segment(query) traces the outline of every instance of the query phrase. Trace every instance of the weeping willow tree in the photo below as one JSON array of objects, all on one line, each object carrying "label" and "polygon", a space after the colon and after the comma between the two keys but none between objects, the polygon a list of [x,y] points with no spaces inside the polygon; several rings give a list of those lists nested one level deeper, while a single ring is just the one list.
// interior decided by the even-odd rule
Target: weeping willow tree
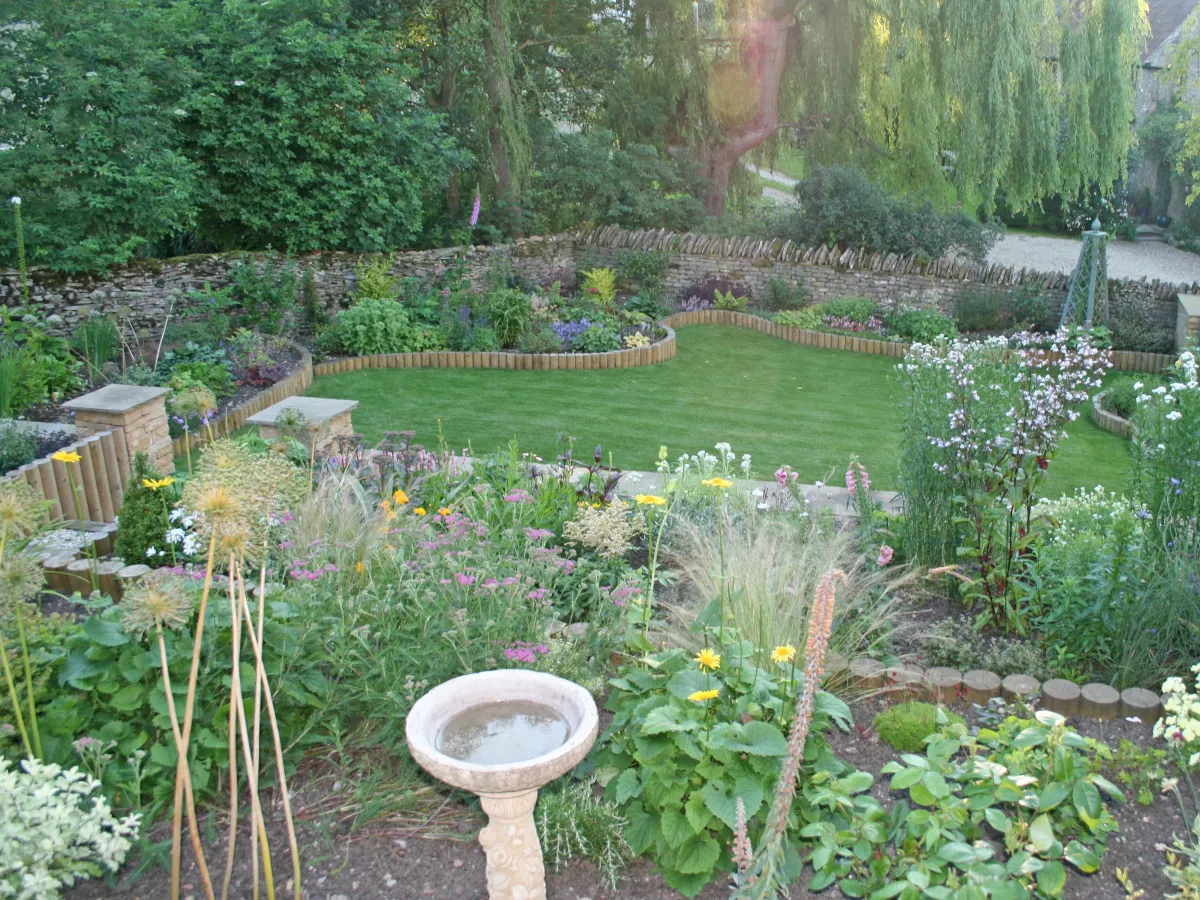
[{"label": "weeping willow tree", "polygon": [[723,213],[731,177],[743,155],[791,133],[814,162],[852,160],[908,188],[925,190],[939,183],[952,185],[960,198],[991,208],[1001,186],[1010,204],[1019,208],[1053,192],[1076,193],[1092,182],[1108,189],[1122,177],[1133,136],[1135,72],[1147,34],[1144,0],[806,0],[634,0],[629,20],[642,35],[643,84],[669,98],[673,136],[691,146],[709,183],[705,206],[711,216]]}]

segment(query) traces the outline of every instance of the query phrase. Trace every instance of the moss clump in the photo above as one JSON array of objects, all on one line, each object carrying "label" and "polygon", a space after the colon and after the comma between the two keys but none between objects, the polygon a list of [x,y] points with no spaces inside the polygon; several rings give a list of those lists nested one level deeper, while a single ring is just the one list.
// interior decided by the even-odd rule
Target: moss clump
[{"label": "moss clump", "polygon": [[[938,729],[937,714],[938,708],[932,704],[921,702],[906,702],[888,708],[875,717],[874,726],[880,738],[898,751],[913,753],[923,751],[925,744],[925,738],[936,733]],[[956,714],[946,711],[950,724],[963,723],[963,719]]]}]

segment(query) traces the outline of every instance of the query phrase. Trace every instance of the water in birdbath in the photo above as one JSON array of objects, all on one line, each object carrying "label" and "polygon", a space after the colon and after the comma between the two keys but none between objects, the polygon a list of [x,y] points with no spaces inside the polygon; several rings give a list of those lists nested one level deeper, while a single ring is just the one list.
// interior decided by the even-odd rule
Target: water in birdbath
[{"label": "water in birdbath", "polygon": [[516,700],[482,704],[468,708],[451,718],[437,735],[436,748],[447,756],[470,763],[486,765],[511,764],[527,761],[549,753],[564,744],[570,736],[570,726],[553,708],[532,701]]}]

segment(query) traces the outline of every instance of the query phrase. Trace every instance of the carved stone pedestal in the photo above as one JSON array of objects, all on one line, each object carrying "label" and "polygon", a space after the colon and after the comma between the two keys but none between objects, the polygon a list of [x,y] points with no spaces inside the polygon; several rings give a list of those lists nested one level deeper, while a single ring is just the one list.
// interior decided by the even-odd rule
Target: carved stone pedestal
[{"label": "carved stone pedestal", "polygon": [[538,793],[534,790],[525,793],[480,795],[482,807],[489,817],[489,824],[480,831],[479,840],[487,856],[486,874],[490,900],[545,900],[546,894],[544,862],[533,815]]}]

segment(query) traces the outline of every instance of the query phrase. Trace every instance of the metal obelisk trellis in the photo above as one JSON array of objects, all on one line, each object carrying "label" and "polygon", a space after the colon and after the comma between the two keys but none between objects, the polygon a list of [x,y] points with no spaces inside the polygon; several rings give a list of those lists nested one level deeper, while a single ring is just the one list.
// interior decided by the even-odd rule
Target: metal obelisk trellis
[{"label": "metal obelisk trellis", "polygon": [[[1095,219],[1090,230],[1084,233],[1082,247],[1078,263],[1071,278],[1068,292],[1060,321],[1060,328],[1081,325],[1087,329],[1098,323],[1108,325],[1109,299],[1107,265],[1107,233],[1100,230],[1100,221]],[[1082,303],[1086,295],[1086,308]],[[1080,313],[1084,316],[1080,322]]]}]

